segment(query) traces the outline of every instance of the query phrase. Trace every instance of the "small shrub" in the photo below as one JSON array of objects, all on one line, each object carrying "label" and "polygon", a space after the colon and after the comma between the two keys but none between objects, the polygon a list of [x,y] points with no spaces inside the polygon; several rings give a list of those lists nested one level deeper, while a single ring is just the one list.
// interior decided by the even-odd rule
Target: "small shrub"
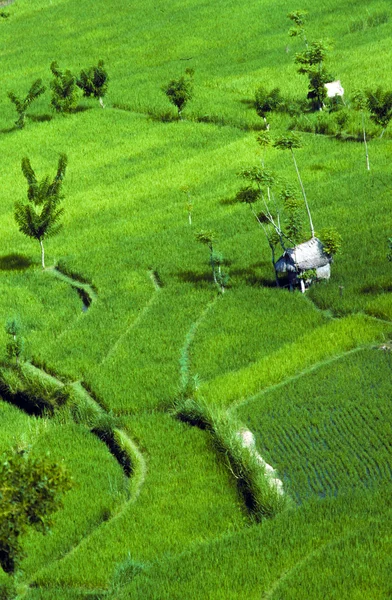
[{"label": "small shrub", "polygon": [[350,33],[354,33],[358,31],[362,31],[364,29],[364,25],[365,25],[363,20],[357,20],[351,22],[348,27]]},{"label": "small shrub", "polygon": [[278,109],[283,103],[283,99],[280,92],[280,88],[274,88],[269,92],[264,86],[260,86],[255,93],[255,106],[257,114],[261,117],[265,119],[267,113]]},{"label": "small shrub", "polygon": [[339,233],[333,228],[329,227],[330,228],[324,228],[321,232],[319,237],[323,245],[324,252],[330,256],[333,256],[339,252],[341,248],[342,243],[342,239]]},{"label": "small shrub", "polygon": [[193,96],[193,81],[194,69],[186,69],[185,75],[176,80],[171,80],[167,85],[162,87],[162,90],[166,95],[172,104],[177,107],[178,115],[178,119],[182,119],[182,112],[187,102],[191,100]]},{"label": "small shrub", "polygon": [[336,133],[334,125],[334,122],[329,115],[322,113],[323,114],[318,114],[315,123],[315,133],[323,135],[333,135]]},{"label": "small shrub", "polygon": [[370,27],[375,27],[388,22],[389,20],[389,15],[387,11],[384,11],[376,13],[373,15],[369,15],[367,19],[367,25]]}]

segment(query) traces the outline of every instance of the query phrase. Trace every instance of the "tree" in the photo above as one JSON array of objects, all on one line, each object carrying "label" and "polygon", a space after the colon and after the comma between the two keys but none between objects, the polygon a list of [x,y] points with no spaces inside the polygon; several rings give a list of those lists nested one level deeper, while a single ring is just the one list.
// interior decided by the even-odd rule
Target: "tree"
[{"label": "tree", "polygon": [[20,201],[15,203],[15,218],[20,231],[27,236],[37,240],[41,247],[41,256],[42,268],[45,269],[44,239],[54,236],[62,226],[58,223],[64,209],[58,207],[63,198],[61,194],[61,189],[67,166],[67,155],[61,154],[59,158],[57,171],[54,178],[51,182],[49,176],[44,177],[39,183],[28,158],[22,158],[22,171],[28,183],[28,203],[24,203]]},{"label": "tree", "polygon": [[298,179],[301,189],[304,201],[308,216],[312,239],[315,235],[314,228],[312,218],[305,191],[304,187],[299,171],[295,157],[294,152],[294,148],[301,148],[302,145],[300,139],[294,134],[290,134],[286,136],[283,135],[274,142],[274,147],[284,150],[288,149],[291,153],[293,160]]},{"label": "tree", "polygon": [[392,91],[385,91],[380,87],[374,92],[368,90],[365,92],[367,100],[367,106],[370,112],[370,117],[375,123],[383,128],[380,137],[382,137],[392,117]]},{"label": "tree", "polygon": [[221,293],[224,293],[229,278],[227,274],[222,271],[222,265],[224,262],[223,255],[215,250],[214,245],[216,241],[216,236],[214,232],[210,230],[202,230],[195,235],[197,241],[205,245],[209,248],[210,254],[209,263],[212,269],[213,281],[218,287]]},{"label": "tree", "polygon": [[50,66],[51,71],[54,77],[50,85],[52,92],[51,106],[56,112],[65,113],[71,112],[76,108],[78,99],[77,94],[76,78],[68,69],[64,72],[59,70],[57,62],[53,61]]},{"label": "tree", "polygon": [[103,98],[106,94],[109,80],[107,72],[104,67],[104,60],[99,60],[97,65],[81,71],[80,76],[76,82],[77,86],[83,91],[83,97],[91,97],[98,98],[101,106],[104,108]]},{"label": "tree", "polygon": [[387,255],[387,259],[391,262],[392,262],[392,237],[390,238],[388,238],[387,242],[388,246],[388,250],[389,250]]},{"label": "tree", "polygon": [[62,465],[50,462],[48,458],[33,458],[27,451],[14,449],[3,454],[0,461],[0,563],[5,572],[13,573],[23,553],[21,548],[20,537],[31,527],[45,534],[49,531],[52,524],[51,515],[62,506],[61,496],[72,487],[71,479]]},{"label": "tree", "polygon": [[163,86],[162,90],[166,95],[170,101],[178,110],[178,118],[182,120],[182,111],[188,101],[192,99],[193,95],[193,79],[194,69],[186,69],[185,75],[176,80],[171,80],[167,86]]},{"label": "tree", "polygon": [[324,101],[327,96],[327,91],[325,84],[332,80],[332,76],[328,72],[324,64],[329,49],[329,45],[322,41],[316,41],[311,43],[304,52],[296,54],[295,63],[300,65],[298,69],[298,73],[307,75],[309,80],[308,93],[308,98],[312,100],[315,109],[322,110],[324,105]]},{"label": "tree", "polygon": [[365,121],[364,113],[367,108],[367,102],[365,93],[361,90],[355,90],[352,97],[352,102],[354,110],[355,110],[361,113],[362,129],[363,133],[363,137],[365,149],[366,163],[367,170],[370,170],[370,166],[368,150],[367,142],[366,138]]},{"label": "tree", "polygon": [[18,98],[13,92],[8,92],[8,96],[11,101],[15,106],[18,114],[18,118],[15,124],[19,129],[24,128],[25,124],[26,111],[35,99],[36,99],[45,92],[46,88],[42,84],[42,79],[38,79],[34,81],[28,92],[27,96],[23,99]]},{"label": "tree", "polygon": [[307,20],[307,11],[302,11],[298,10],[292,12],[287,15],[288,17],[294,24],[289,30],[289,36],[292,37],[297,37],[297,36],[302,38],[305,44],[306,48],[308,48],[308,42],[306,37],[305,28],[305,24]]},{"label": "tree", "polygon": [[6,351],[7,357],[11,362],[14,358],[17,365],[18,365],[22,354],[24,345],[24,341],[20,334],[20,324],[16,318],[12,318],[6,322],[5,331],[9,336],[9,340],[6,345]]}]

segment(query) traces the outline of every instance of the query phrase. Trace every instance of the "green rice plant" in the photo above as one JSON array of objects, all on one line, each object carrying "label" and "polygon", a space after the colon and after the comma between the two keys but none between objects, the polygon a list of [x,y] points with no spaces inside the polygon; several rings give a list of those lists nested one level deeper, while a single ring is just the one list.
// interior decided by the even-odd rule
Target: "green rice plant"
[{"label": "green rice plant", "polygon": [[391,517],[390,484],[371,491],[322,500],[313,500],[291,511],[280,513],[276,518],[209,542],[196,545],[177,556],[166,556],[150,565],[118,593],[118,600],[124,600],[137,595],[154,600],[180,600],[187,596],[200,600],[209,597],[219,600],[241,600],[245,597],[255,600],[262,598],[303,598],[301,587],[306,590],[306,598],[317,600],[331,588],[331,598],[351,598],[363,593],[365,582],[368,595],[386,597],[390,586],[390,554],[387,541]]},{"label": "green rice plant", "polygon": [[388,411],[388,391],[392,365],[391,353],[385,350],[369,349],[352,352],[327,364],[321,365],[284,383],[262,393],[240,407],[236,412],[242,420],[247,421],[255,433],[263,455],[274,464],[283,475],[291,492],[300,501],[304,502],[313,494],[322,497],[347,493],[359,488],[380,486],[392,468],[392,455],[387,441],[392,424]]},{"label": "green rice plant", "polygon": [[11,576],[5,573],[3,569],[0,566],[0,600],[11,600],[15,597],[16,593],[15,584]]},{"label": "green rice plant", "polygon": [[[356,315],[332,321],[305,335],[296,342],[282,346],[279,350],[247,367],[219,377],[201,386],[200,391],[207,401],[221,406],[243,401],[259,392],[264,388],[279,383],[301,371],[358,347],[380,340],[384,339],[390,328],[387,324],[372,320],[363,315]],[[317,338],[317,347],[313,342]]]},{"label": "green rice plant", "polygon": [[122,510],[112,519],[104,523],[61,560],[48,566],[33,578],[38,586],[86,587],[92,589],[108,587],[117,564],[124,560],[124,555],[129,552],[133,560],[145,565],[165,553],[174,554],[195,543],[210,540],[224,532],[237,531],[248,521],[238,500],[238,496],[229,471],[216,457],[205,434],[196,428],[191,428],[162,413],[146,414],[129,418],[123,417],[126,430],[147,458],[147,472],[135,504],[132,494]]}]

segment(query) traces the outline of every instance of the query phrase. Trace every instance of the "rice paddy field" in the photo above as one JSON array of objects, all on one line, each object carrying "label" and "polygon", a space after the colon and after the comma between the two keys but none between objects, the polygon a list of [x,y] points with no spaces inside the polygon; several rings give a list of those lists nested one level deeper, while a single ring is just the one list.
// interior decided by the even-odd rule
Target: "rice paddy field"
[{"label": "rice paddy field", "polygon": [[[0,36],[2,40],[0,230],[0,454],[14,448],[64,465],[73,482],[46,536],[31,528],[20,540],[24,552],[12,574],[0,568],[0,600],[195,600],[385,600],[392,597],[392,263],[387,258],[392,229],[391,123],[384,133],[364,112],[371,170],[366,169],[361,115],[350,102],[355,90],[392,90],[391,52],[392,10],[388,1],[288,0],[165,0],[17,0],[0,4]],[[342,136],[335,112],[292,114],[288,111],[268,114],[269,132],[273,139],[295,128],[303,146],[295,152],[317,233],[331,226],[342,236],[342,249],[333,260],[330,280],[313,284],[304,294],[276,286],[267,239],[246,205],[236,202],[241,170],[265,163],[281,184],[299,189],[291,154],[270,146],[263,151],[255,139],[266,127],[253,106],[257,87],[279,88],[284,98],[296,106],[307,97],[307,81],[294,64],[295,54],[305,49],[300,37],[289,37],[289,11],[308,10],[307,39],[332,41],[327,70],[345,87],[346,130]],[[27,186],[20,164],[28,156],[38,179],[55,176],[59,154],[69,157],[63,184],[62,230],[45,242],[46,268],[42,269],[39,243],[19,232],[14,216],[14,202],[27,200]],[[62,115],[51,110],[51,62],[76,75],[103,59],[110,80],[102,109],[97,99],[79,96],[76,111]],[[193,96],[179,116],[161,88],[189,68],[193,69]],[[195,239],[198,232],[214,231],[214,248],[222,254],[229,279],[223,292],[214,284],[208,247]],[[23,130],[15,126],[16,112],[7,92],[23,97],[38,78],[47,89],[28,109]],[[19,321],[24,344],[19,366],[7,360],[7,320]],[[281,496],[268,478],[269,464],[284,488]],[[240,435],[250,429],[255,445],[241,446]]]}]

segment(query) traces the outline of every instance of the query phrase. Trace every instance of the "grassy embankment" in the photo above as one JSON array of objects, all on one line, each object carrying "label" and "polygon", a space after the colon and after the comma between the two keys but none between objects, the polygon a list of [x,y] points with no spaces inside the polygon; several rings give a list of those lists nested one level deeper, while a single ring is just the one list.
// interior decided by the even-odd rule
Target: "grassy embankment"
[{"label": "grassy embankment", "polygon": [[[384,401],[390,392],[390,360],[367,350],[327,363],[355,348],[383,343],[392,330],[391,270],[386,258],[386,238],[390,233],[389,131],[379,140],[369,120],[371,172],[366,172],[362,144],[303,132],[303,147],[297,154],[317,230],[332,224],[343,235],[343,252],[334,262],[330,283],[313,287],[306,297],[274,289],[268,245],[245,207],[232,202],[239,185],[237,171],[260,162],[255,136],[263,124],[250,103],[257,85],[279,86],[286,97],[302,98],[306,93],[306,80],[295,72],[293,58],[301,43],[287,37],[289,9],[310,9],[309,38],[334,38],[330,69],[341,80],[348,96],[356,87],[392,87],[389,65],[392,17],[371,27],[367,15],[390,14],[387,2],[357,2],[354,8],[331,0],[318,9],[308,0],[299,7],[295,2],[206,3],[114,3],[106,1],[20,0],[8,8],[10,18],[0,23],[6,54],[3,67],[4,88],[22,94],[38,76],[49,84],[51,60],[76,72],[103,57],[111,78],[105,111],[94,101],[79,101],[83,110],[65,117],[50,114],[48,91],[35,103],[23,131],[13,130],[14,108],[3,93],[0,120],[3,167],[1,198],[0,316],[3,322],[16,313],[22,322],[27,354],[55,373],[86,382],[107,411],[119,416],[147,459],[146,482],[135,505],[126,505],[123,473],[106,448],[83,427],[24,415],[2,404],[2,448],[20,440],[65,461],[77,484],[68,495],[48,541],[34,533],[24,541],[27,555],[17,580],[21,590],[32,580],[43,590],[29,589],[27,598],[82,598],[90,590],[114,590],[116,565],[133,561],[141,567],[125,568],[126,580],[139,573],[123,597],[244,597],[300,597],[303,588],[308,598],[320,598],[320,590],[330,590],[330,597],[352,598],[360,587],[374,598],[388,594],[386,535],[389,511],[386,492],[363,492],[363,485],[375,488],[390,478],[391,461]],[[258,449],[276,468],[302,506],[267,523],[251,526],[225,461],[218,460],[207,434],[177,422],[165,413],[180,390],[185,348],[189,376],[201,376],[199,392],[212,404],[231,408],[257,433]],[[28,155],[39,177],[54,170],[59,151],[68,153],[69,168],[64,182],[64,231],[47,243],[47,261],[92,284],[98,296],[85,314],[75,289],[39,268],[39,246],[16,231],[12,204],[27,193],[19,162]],[[231,278],[228,292],[210,305],[217,292],[212,285],[206,250],[194,241],[195,231],[214,228]],[[188,66],[195,67],[195,96],[179,122],[159,87]],[[290,157],[271,148],[264,159],[280,177],[297,184]],[[271,117],[271,133],[276,136],[291,125],[288,114]],[[193,223],[189,226],[184,188],[188,187],[194,204]],[[367,436],[371,445],[358,454],[353,441]],[[353,135],[360,129],[360,116],[351,114],[350,127]],[[335,428],[328,421],[331,410],[342,419]],[[313,501],[312,496],[332,493],[338,498]],[[0,327],[0,345],[4,348],[6,335]],[[263,389],[282,383],[281,387],[264,394]],[[309,465],[301,463],[306,448]],[[342,460],[336,468],[336,447]],[[347,566],[349,554],[355,575]],[[326,565],[333,560],[333,576]]]}]

